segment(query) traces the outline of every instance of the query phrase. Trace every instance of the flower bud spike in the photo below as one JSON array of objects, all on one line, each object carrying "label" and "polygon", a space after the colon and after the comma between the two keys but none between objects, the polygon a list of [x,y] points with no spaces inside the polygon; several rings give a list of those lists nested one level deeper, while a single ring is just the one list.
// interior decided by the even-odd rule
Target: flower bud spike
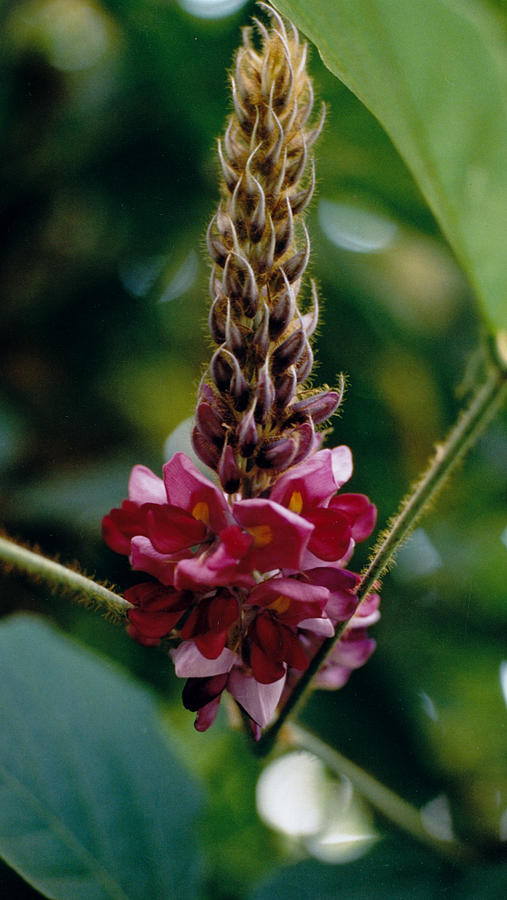
[{"label": "flower bud spike", "polygon": [[295,222],[312,198],[315,182],[313,161],[309,175],[309,149],[322,127],[324,112],[314,126],[312,85],[305,69],[307,47],[294,27],[262,0],[270,24],[257,23],[262,45],[256,50],[248,27],[243,30],[243,46],[236,52],[231,80],[233,105],[223,140],[217,144],[221,169],[219,205],[205,236],[211,258],[209,329],[216,346],[198,389],[192,444],[198,458],[218,475],[213,484],[183,451],[164,464],[164,480],[140,465],[131,472],[128,500],[103,519],[104,536],[111,549],[130,557],[133,569],[147,573],[148,580],[127,591],[129,634],[147,645],[169,642],[177,676],[188,678],[183,694],[184,705],[197,713],[195,728],[204,732],[214,721],[223,691],[228,691],[241,707],[257,740],[282,704],[279,727],[297,696],[287,703],[295,684],[306,686],[303,671],[320,660],[336,623],[344,623],[335,653],[327,658],[323,684],[342,685],[349,672],[368,657],[375,643],[364,632],[377,615],[378,598],[366,588],[362,614],[355,591],[361,578],[341,568],[357,541],[370,535],[376,510],[364,494],[336,494],[353,470],[348,447],[320,450],[324,434],[314,431],[338,407],[344,388],[311,390],[302,384],[312,369],[313,355],[309,341],[318,321],[318,296],[313,281],[311,309],[303,316],[297,305],[310,248],[307,230]]}]

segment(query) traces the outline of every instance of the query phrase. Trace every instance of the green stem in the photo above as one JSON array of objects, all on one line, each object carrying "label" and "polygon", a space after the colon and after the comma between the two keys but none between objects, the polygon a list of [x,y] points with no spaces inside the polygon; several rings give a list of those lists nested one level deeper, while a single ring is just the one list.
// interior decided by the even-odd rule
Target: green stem
[{"label": "green stem", "polygon": [[319,757],[335,775],[346,777],[363,797],[379,812],[400,829],[438,852],[455,861],[471,861],[475,856],[474,850],[455,839],[443,840],[430,833],[425,827],[419,811],[369,774],[318,738],[298,725],[289,724],[284,731],[284,736],[292,746],[304,749]]},{"label": "green stem", "polygon": [[0,537],[0,563],[7,569],[14,569],[24,573],[33,580],[46,582],[51,589],[57,589],[63,592],[71,594],[76,601],[87,606],[93,606],[102,610],[111,618],[119,621],[125,618],[131,604],[123,598],[107,588],[91,579],[38,553],[32,551],[8,539]]},{"label": "green stem", "polygon": [[[453,470],[481,435],[489,422],[499,410],[507,396],[507,370],[491,361],[487,380],[475,393],[468,407],[463,410],[445,442],[437,446],[436,451],[420,481],[402,503],[399,511],[390,522],[378,542],[357,589],[358,606],[362,603],[388,568],[401,545],[411,533],[420,518],[435,498]],[[274,724],[268,729],[255,746],[256,754],[263,755],[269,753],[283,724],[306,697],[312,679],[336,644],[349,623],[350,618],[337,628],[334,636],[325,640],[301,677]]]}]

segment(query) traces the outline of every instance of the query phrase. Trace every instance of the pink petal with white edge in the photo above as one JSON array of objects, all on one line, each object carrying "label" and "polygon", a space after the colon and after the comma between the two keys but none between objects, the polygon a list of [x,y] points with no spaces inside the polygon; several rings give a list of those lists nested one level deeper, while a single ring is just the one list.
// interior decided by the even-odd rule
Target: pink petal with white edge
[{"label": "pink petal with white edge", "polygon": [[222,674],[230,671],[235,664],[240,662],[239,657],[226,647],[216,659],[208,659],[201,654],[193,641],[186,641],[170,652],[175,668],[177,677],[207,677]]},{"label": "pink petal with white edge", "polygon": [[217,533],[231,523],[229,508],[223,493],[197,469],[190,459],[182,452],[178,452],[164,466],[164,481],[169,503],[178,506],[194,515],[198,503],[200,507],[200,515],[196,516],[204,521],[203,515],[206,515],[207,521],[212,530]]},{"label": "pink petal with white edge", "polygon": [[181,559],[182,554],[178,554],[171,558],[155,550],[150,542],[149,538],[142,536],[137,536],[132,539],[131,544],[130,562],[133,569],[137,571],[142,571],[154,576],[160,583],[166,586],[173,585],[175,568],[176,564],[175,560]]},{"label": "pink petal with white edge", "polygon": [[330,618],[313,618],[304,620],[298,623],[298,628],[310,631],[314,634],[325,637],[330,637],[334,635],[334,628]]},{"label": "pink petal with white edge", "polygon": [[163,480],[156,475],[148,468],[142,465],[137,465],[132,469],[129,481],[129,499],[141,505],[147,503],[163,504],[167,503],[167,496]]},{"label": "pink petal with white edge", "polygon": [[240,668],[234,668],[231,673],[228,680],[227,689],[253,720],[261,727],[266,726],[273,718],[285,684],[286,675],[271,684],[260,684],[252,676],[246,675]]}]

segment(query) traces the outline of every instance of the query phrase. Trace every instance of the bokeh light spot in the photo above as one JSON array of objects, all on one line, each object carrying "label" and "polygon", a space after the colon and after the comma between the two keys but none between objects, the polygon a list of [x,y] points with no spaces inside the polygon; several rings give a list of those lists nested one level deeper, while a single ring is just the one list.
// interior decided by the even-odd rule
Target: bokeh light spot
[{"label": "bokeh light spot", "polygon": [[194,16],[201,18],[219,18],[231,15],[236,12],[246,4],[246,0],[179,0],[181,7],[187,12]]}]

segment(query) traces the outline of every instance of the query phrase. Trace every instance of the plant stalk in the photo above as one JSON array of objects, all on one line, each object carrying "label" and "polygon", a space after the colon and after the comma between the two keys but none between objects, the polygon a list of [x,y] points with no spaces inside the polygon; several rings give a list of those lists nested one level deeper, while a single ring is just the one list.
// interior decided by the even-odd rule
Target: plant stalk
[{"label": "plant stalk", "polygon": [[45,582],[52,590],[57,589],[71,594],[73,599],[82,604],[100,609],[113,619],[118,620],[124,619],[128,611],[132,606],[127,600],[102,585],[74,570],[44,556],[28,549],[4,537],[0,537],[0,565],[7,569],[14,569],[25,574],[32,580]]},{"label": "plant stalk", "polygon": [[[475,392],[468,406],[462,411],[444,443],[438,445],[423,476],[403,501],[398,512],[381,535],[357,588],[358,606],[376,586],[388,568],[400,547],[413,530],[422,515],[434,500],[451,473],[482,434],[490,421],[499,410],[507,396],[507,370],[491,360],[487,380]],[[301,677],[274,724],[269,727],[255,746],[257,755],[267,755],[273,746],[279,731],[287,719],[306,698],[312,679],[340,638],[349,623],[350,618],[337,628],[334,636],[325,640]]]}]

